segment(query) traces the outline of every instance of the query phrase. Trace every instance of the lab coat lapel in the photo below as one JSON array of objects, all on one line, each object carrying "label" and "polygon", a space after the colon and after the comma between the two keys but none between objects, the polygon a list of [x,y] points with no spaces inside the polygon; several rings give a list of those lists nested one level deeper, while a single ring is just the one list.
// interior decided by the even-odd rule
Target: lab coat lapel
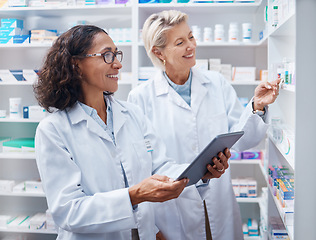
[{"label": "lab coat lapel", "polygon": [[190,107],[180,95],[170,86],[168,82],[163,75],[163,73],[164,72],[160,71],[156,74],[154,81],[156,91],[156,95],[157,97],[165,94],[168,94],[168,97],[177,105],[183,108],[190,110]]},{"label": "lab coat lapel", "polygon": [[112,142],[112,140],[111,138],[99,124],[91,117],[85,112],[78,102],[72,107],[72,108],[68,110],[69,117],[73,125],[80,123],[82,121],[86,121],[87,127],[90,131],[94,133],[104,139]]},{"label": "lab coat lapel", "polygon": [[127,110],[127,109],[123,107],[120,103],[115,100],[116,99],[111,98],[111,103],[113,115],[113,125],[114,135],[116,139],[117,134],[122,127],[126,121],[127,119],[126,114],[123,113],[128,111]]},{"label": "lab coat lapel", "polygon": [[203,100],[205,97],[207,93],[207,89],[205,85],[207,83],[207,79],[205,77],[200,71],[193,68],[192,69],[192,74],[191,93],[191,108],[194,113],[197,114],[201,105]]}]

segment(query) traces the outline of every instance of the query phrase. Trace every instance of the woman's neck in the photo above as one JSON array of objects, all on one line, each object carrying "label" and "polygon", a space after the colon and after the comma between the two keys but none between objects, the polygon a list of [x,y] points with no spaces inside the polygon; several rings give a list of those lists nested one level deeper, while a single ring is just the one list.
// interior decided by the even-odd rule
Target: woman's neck
[{"label": "woman's neck", "polygon": [[94,95],[90,97],[88,96],[84,96],[82,100],[83,103],[95,109],[100,118],[106,123],[107,115],[106,109],[107,109],[106,103],[104,97],[103,92],[99,94],[94,94]]},{"label": "woman's neck", "polygon": [[183,85],[188,80],[190,72],[190,69],[185,71],[177,71],[165,69],[167,70],[165,71],[167,75],[171,81],[178,85]]}]

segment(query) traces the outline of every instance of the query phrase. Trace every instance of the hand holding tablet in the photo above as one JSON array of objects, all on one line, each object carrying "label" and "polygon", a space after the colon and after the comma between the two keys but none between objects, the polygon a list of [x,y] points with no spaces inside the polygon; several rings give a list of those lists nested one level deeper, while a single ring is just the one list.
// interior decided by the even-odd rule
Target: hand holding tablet
[{"label": "hand holding tablet", "polygon": [[203,150],[191,163],[180,175],[177,179],[178,180],[185,178],[187,178],[190,180],[187,186],[197,183],[208,171],[206,167],[209,163],[212,167],[214,164],[212,160],[214,156],[215,158],[219,152],[224,152],[225,148],[230,148],[241,138],[244,133],[242,130],[238,132],[234,132],[225,134],[221,134],[215,137]]}]

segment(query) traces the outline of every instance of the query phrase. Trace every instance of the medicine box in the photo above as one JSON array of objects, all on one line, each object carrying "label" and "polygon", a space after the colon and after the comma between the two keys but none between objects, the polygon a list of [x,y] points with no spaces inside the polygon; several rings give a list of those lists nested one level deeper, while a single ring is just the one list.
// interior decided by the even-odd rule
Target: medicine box
[{"label": "medicine box", "polygon": [[257,151],[259,152],[252,151],[254,152],[242,152],[242,159],[262,159],[262,152]]},{"label": "medicine box", "polygon": [[0,227],[3,228],[7,228],[7,224],[15,218],[16,217],[13,217],[9,215],[0,215]]},{"label": "medicine box", "polygon": [[17,81],[25,81],[25,78],[24,78],[22,70],[10,70],[11,74],[14,76]]},{"label": "medicine box", "polygon": [[195,64],[194,68],[199,69],[205,71],[209,70],[208,69],[208,60],[206,59],[196,59],[196,66]]},{"label": "medicine box", "polygon": [[36,214],[30,218],[30,228],[31,230],[44,229],[46,228],[46,213],[38,213]]},{"label": "medicine box", "polygon": [[10,28],[0,27],[0,36],[9,36],[20,35],[22,32],[21,28]]},{"label": "medicine box", "polygon": [[57,36],[57,30],[30,30],[30,33],[31,37],[42,37],[53,36]]},{"label": "medicine box", "polygon": [[20,228],[20,226],[25,224],[25,222],[29,222],[29,216],[23,215],[19,215],[21,216],[18,216],[14,218],[10,221],[8,222],[7,227],[10,228],[15,229]]},{"label": "medicine box", "polygon": [[10,139],[10,137],[0,137],[0,152],[4,151],[3,150],[3,142],[11,140]]},{"label": "medicine box", "polygon": [[221,59],[216,59],[210,58],[209,61],[209,70],[211,71],[215,71],[220,72],[221,70]]},{"label": "medicine box", "polygon": [[231,157],[228,159],[233,160],[241,160],[241,154],[243,153],[239,152],[231,151]]},{"label": "medicine box", "polygon": [[38,43],[43,44],[47,43],[51,44],[53,41],[57,39],[57,36],[31,36],[30,42],[33,43]]},{"label": "medicine box", "polygon": [[21,44],[26,43],[26,44],[30,43],[30,35],[17,35],[13,36],[13,44]]},{"label": "medicine box", "polygon": [[8,0],[8,6],[11,7],[27,7],[27,0]]},{"label": "medicine box", "polygon": [[0,180],[0,192],[12,192],[13,188],[15,184],[15,181],[11,180]]},{"label": "medicine box", "polygon": [[232,72],[232,81],[255,81],[256,73],[256,67],[233,67]]},{"label": "medicine box", "polygon": [[13,36],[1,36],[0,34],[0,44],[6,44],[13,43]]},{"label": "medicine box", "polygon": [[34,152],[35,150],[34,145],[34,138],[18,138],[12,140],[3,142],[3,152]]},{"label": "medicine box", "polygon": [[47,112],[46,111],[43,107],[36,105],[32,106],[27,106],[23,107],[23,118],[27,119],[40,120],[46,117]]},{"label": "medicine box", "polygon": [[1,27],[6,28],[18,28],[23,29],[23,20],[19,19],[11,18],[4,18],[2,19],[1,20]]}]

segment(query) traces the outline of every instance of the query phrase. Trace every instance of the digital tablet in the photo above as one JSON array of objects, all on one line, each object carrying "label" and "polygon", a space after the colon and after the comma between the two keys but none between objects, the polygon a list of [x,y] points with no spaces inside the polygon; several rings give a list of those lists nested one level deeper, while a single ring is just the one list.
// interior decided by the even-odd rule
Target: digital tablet
[{"label": "digital tablet", "polygon": [[176,180],[179,180],[184,178],[188,178],[189,182],[187,186],[197,183],[208,171],[206,167],[208,163],[209,164],[214,165],[213,160],[212,162],[213,157],[217,157],[218,152],[224,152],[225,148],[231,148],[241,137],[245,133],[242,131],[238,131],[240,132],[235,132],[217,135],[203,150],[191,163],[180,175]]}]

